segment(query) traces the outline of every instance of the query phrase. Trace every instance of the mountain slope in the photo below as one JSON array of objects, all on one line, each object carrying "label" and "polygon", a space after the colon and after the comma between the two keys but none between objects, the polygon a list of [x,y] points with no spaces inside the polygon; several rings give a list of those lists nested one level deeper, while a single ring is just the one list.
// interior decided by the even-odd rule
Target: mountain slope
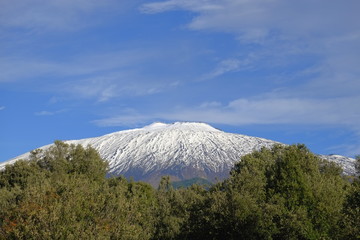
[{"label": "mountain slope", "polygon": [[[132,177],[136,180],[141,180],[156,184],[163,175],[170,175],[173,180],[177,181],[197,177],[201,177],[213,181],[227,177],[234,163],[240,160],[241,156],[264,147],[270,147],[278,142],[261,138],[253,137],[237,134],[227,133],[214,128],[208,124],[202,123],[177,122],[172,124],[156,123],[142,128],[122,131],[113,133],[98,137],[76,140],[66,141],[66,143],[73,144],[91,145],[99,152],[101,156],[109,162],[109,175],[123,175],[127,177]],[[352,159],[340,156],[334,155],[330,157],[324,156],[321,157],[341,163],[347,174],[351,174],[353,170]],[[6,163],[14,162],[18,159],[27,157],[28,153],[12,160]],[[46,148],[51,145],[47,145],[42,148]],[[5,165],[1,163],[0,168]]]},{"label": "mountain slope", "polygon": [[131,176],[138,180],[142,180],[154,183],[158,181],[162,175],[170,175],[173,180],[181,180],[196,177],[202,177],[214,181],[216,177],[221,179],[228,176],[229,171],[235,162],[239,160],[242,155],[264,147],[269,147],[276,143],[269,140],[228,133],[223,132],[203,123],[177,123],[171,124],[155,123],[140,129],[136,129],[109,134],[101,137],[74,141],[68,141],[68,143],[87,145],[89,144],[99,151],[102,157],[109,161],[109,174],[118,175]]}]

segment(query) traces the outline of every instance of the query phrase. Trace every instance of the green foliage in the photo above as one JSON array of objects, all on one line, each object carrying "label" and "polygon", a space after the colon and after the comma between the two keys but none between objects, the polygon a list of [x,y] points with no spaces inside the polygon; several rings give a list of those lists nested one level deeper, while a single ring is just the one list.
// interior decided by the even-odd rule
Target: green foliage
[{"label": "green foliage", "polygon": [[143,183],[133,183],[121,178],[105,179],[107,164],[92,147],[83,148],[79,145],[69,145],[58,141],[46,151],[33,151],[30,161],[18,161],[13,165],[7,166],[5,170],[0,173],[0,239],[149,239],[153,234],[153,220],[155,205],[155,191],[150,185]]},{"label": "green foliage", "polygon": [[43,151],[39,150],[32,151],[29,161],[19,161],[0,172],[0,239],[358,239],[360,235],[360,181],[357,175],[350,182],[341,176],[341,169],[333,163],[325,162],[313,154],[303,145],[282,146],[278,145],[270,149],[263,149],[244,156],[233,168],[229,178],[210,187],[194,184],[186,188],[174,189],[169,177],[163,177],[157,190],[145,183],[130,181],[122,177],[106,178],[107,165],[93,148],[66,144],[57,140],[54,145]]},{"label": "green foliage", "polygon": [[360,155],[357,155],[355,158],[356,162],[355,163],[355,168],[357,175],[360,175]]},{"label": "green foliage", "polygon": [[181,227],[183,223],[184,219],[184,210],[183,208],[184,204],[183,199],[179,192],[174,190],[170,182],[170,177],[163,177],[160,182],[156,196],[157,200],[158,207],[156,213],[156,222],[154,239],[173,239],[180,234]]},{"label": "green foliage", "polygon": [[342,224],[343,235],[344,239],[360,239],[360,175],[360,157],[359,154],[356,158],[356,162],[355,166],[357,171],[357,175],[353,181],[352,186],[350,190],[343,208],[344,218]]},{"label": "green foliage", "polygon": [[203,220],[209,224],[209,228],[206,234],[208,239],[317,239],[321,238],[328,239],[335,237],[339,232],[339,223],[343,216],[341,212],[349,184],[340,176],[338,166],[322,161],[302,145],[284,146],[278,145],[271,149],[264,149],[245,156],[234,167],[231,173],[231,177],[210,190],[210,196],[207,200],[209,206]]}]

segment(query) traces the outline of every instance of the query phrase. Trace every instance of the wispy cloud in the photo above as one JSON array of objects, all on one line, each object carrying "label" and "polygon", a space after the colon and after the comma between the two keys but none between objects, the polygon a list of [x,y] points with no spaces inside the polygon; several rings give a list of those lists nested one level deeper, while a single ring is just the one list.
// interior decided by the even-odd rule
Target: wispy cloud
[{"label": "wispy cloud", "polygon": [[201,80],[205,80],[219,77],[227,73],[240,71],[247,70],[251,69],[253,67],[252,64],[257,61],[255,61],[255,56],[256,55],[252,54],[243,59],[232,58],[221,60],[213,70],[202,77]]},{"label": "wispy cloud", "polygon": [[110,126],[120,126],[135,127],[143,125],[155,118],[153,116],[137,114],[132,114],[134,115],[121,115],[119,116],[106,118],[102,119],[94,120],[93,123],[99,126],[105,127]]},{"label": "wispy cloud", "polygon": [[[249,99],[237,99],[231,102],[226,107],[211,108],[200,111],[196,109],[184,112],[179,114],[178,119],[183,114],[192,119],[201,118],[204,114],[209,119],[214,119],[213,122],[238,125],[251,124],[305,124],[346,125],[355,127],[359,124],[356,119],[360,117],[360,113],[354,110],[356,107],[356,102],[360,100],[359,97],[350,98],[328,99],[308,99],[268,97],[264,97]],[[203,121],[206,119],[198,119]]]},{"label": "wispy cloud", "polygon": [[39,61],[35,60],[31,61],[31,59],[23,58],[4,57],[0,57],[0,66],[3,71],[0,77],[0,82],[10,82],[17,81],[24,78],[28,79],[39,76],[58,72],[59,68],[59,65],[53,62],[49,61]]},{"label": "wispy cloud", "polygon": [[128,68],[133,65],[140,64],[153,56],[153,52],[142,49],[135,49],[131,50],[126,50],[95,54],[84,54],[80,56],[72,56],[64,61],[58,61],[28,57],[0,57],[0,66],[4,71],[0,78],[0,82],[23,81],[30,80],[35,77],[44,76],[85,76],[91,74],[100,74],[106,71],[110,72],[113,71],[117,71],[120,69]]},{"label": "wispy cloud", "polygon": [[200,106],[200,108],[206,108],[204,109],[211,108],[217,108],[222,106],[223,105],[219,102],[215,101],[210,101],[212,102],[203,102]]},{"label": "wispy cloud", "polygon": [[0,58],[0,66],[4,71],[0,78],[0,82],[17,82],[30,83],[35,82],[44,78],[49,79],[41,84],[42,89],[37,88],[36,91],[41,90],[77,98],[93,98],[100,102],[104,102],[120,96],[131,96],[152,95],[170,89],[178,87],[180,84],[179,80],[163,79],[149,75],[141,74],[142,66],[152,61],[157,55],[156,51],[140,49],[135,49],[106,53],[85,55],[77,57],[73,57],[66,61],[36,60],[32,60],[28,58]]},{"label": "wispy cloud", "polygon": [[5,106],[0,106],[0,111],[5,109]]},{"label": "wispy cloud", "polygon": [[[343,126],[355,133],[359,132],[359,112],[360,71],[358,67],[360,44],[360,16],[357,12],[360,8],[360,3],[355,0],[347,1],[345,5],[342,0],[328,1],[324,0],[316,1],[307,0],[301,1],[292,0],[288,1],[278,0],[271,1],[261,0],[246,1],[230,0],[223,1],[211,0],[200,1],[184,0],[169,0],[165,1],[155,1],[142,5],[142,13],[153,14],[174,10],[184,10],[196,13],[187,26],[189,30],[202,31],[223,32],[232,34],[242,48],[233,53],[232,57],[224,58],[208,73],[204,75],[203,79],[218,78],[230,72],[234,72],[263,69],[271,69],[271,79],[280,84],[276,90],[276,85],[267,93],[250,93],[248,97],[235,99],[226,105],[204,103],[198,108],[192,107],[165,114],[158,113],[163,119],[204,121],[234,125],[255,124],[281,124]],[[357,151],[360,140],[360,134],[355,134],[355,145],[348,147],[349,152]],[[237,57],[244,52],[253,57],[244,62]]]},{"label": "wispy cloud", "polygon": [[237,99],[228,103],[227,105],[222,105],[217,102],[204,103],[197,107],[189,107],[179,108],[173,111],[160,112],[148,114],[139,114],[125,113],[124,115],[107,118],[95,121],[96,124],[104,126],[108,125],[112,126],[121,125],[128,122],[139,123],[148,122],[157,119],[161,119],[171,121],[200,121],[212,123],[235,125],[244,125],[265,124],[263,125],[280,124],[307,125],[338,126],[347,127],[351,129],[360,129],[358,120],[360,117],[360,112],[355,110],[360,99],[360,97],[353,97],[333,99],[313,99],[283,98],[264,96],[258,98],[248,99]]},{"label": "wispy cloud", "polygon": [[76,98],[87,98],[96,99],[97,102],[105,102],[120,97],[139,96],[152,95],[175,88],[179,85],[175,82],[157,80],[150,77],[142,76],[131,71],[118,72],[114,71],[107,74],[103,74],[94,77],[77,79],[76,81],[68,81],[65,83],[58,84],[54,91],[58,91],[59,94],[69,94]]},{"label": "wispy cloud", "polygon": [[137,110],[130,108],[131,109],[127,108],[116,114],[117,115],[110,116],[105,118],[92,121],[92,123],[98,126],[104,127],[111,126],[118,126],[135,127],[142,126],[152,121],[156,121],[156,117],[150,114],[139,113]]},{"label": "wispy cloud", "polygon": [[[199,1],[185,0],[169,0],[167,1],[149,3],[142,5],[141,10],[146,13],[157,13],[177,9],[181,9],[195,12],[199,14],[191,20],[189,26],[193,29],[210,29],[220,31],[226,31],[252,36],[249,40],[259,40],[264,37],[273,37],[277,30],[279,34],[307,37],[309,34],[321,37],[338,36],[345,36],[337,34],[342,33],[349,32],[358,32],[359,23],[354,21],[354,16],[358,16],[357,12],[360,4],[355,0],[351,0],[344,4],[343,1],[337,0],[330,2],[325,0],[315,1],[307,0],[299,2],[294,0],[290,1],[277,0],[273,1],[259,0],[248,1],[228,0],[224,1],[212,0]],[[332,17],[337,15],[339,19]]]},{"label": "wispy cloud", "polygon": [[50,111],[46,111],[45,110],[43,111],[33,113],[37,116],[51,116],[60,114],[69,111],[66,109],[60,109],[62,110]]},{"label": "wispy cloud", "polygon": [[211,72],[203,76],[202,80],[211,79],[222,75],[229,72],[234,72],[239,70],[242,64],[238,59],[227,59],[222,61],[221,61],[215,69]]},{"label": "wispy cloud", "polygon": [[353,138],[353,142],[349,144],[344,144],[333,146],[327,149],[329,151],[336,152],[334,153],[343,152],[344,155],[349,156],[356,156],[360,154],[360,136],[358,133],[357,137],[355,137]]},{"label": "wispy cloud", "polygon": [[41,112],[36,112],[35,115],[40,116],[50,116],[55,114],[55,112],[45,111],[39,111]]},{"label": "wispy cloud", "polygon": [[73,30],[84,27],[90,24],[96,24],[100,19],[96,17],[99,12],[106,12],[123,11],[130,2],[131,1],[120,1],[108,0],[99,1],[93,0],[67,0],[57,1],[35,0],[26,1],[14,0],[10,2],[6,1],[1,1],[0,6],[0,27],[18,27],[28,29],[34,31],[38,31],[57,30],[65,31]]},{"label": "wispy cloud", "polygon": [[[358,12],[360,8],[360,3],[356,0],[351,0],[345,3],[339,0],[329,2],[325,0],[315,1],[297,1],[293,0],[287,1],[277,0],[273,1],[259,0],[247,1],[229,0],[225,1],[211,0],[202,1],[182,0],[170,0],[166,1],[156,1],[142,5],[141,10],[145,13],[153,14],[178,9],[195,12],[196,14],[188,24],[188,29],[231,33],[242,45],[246,46],[250,55],[254,54],[258,56],[245,63],[237,58],[229,58],[222,61],[210,72],[203,78],[214,78],[233,71],[240,71],[249,67],[258,66],[272,68],[291,64],[294,60],[305,57],[313,59],[313,67],[318,67],[318,78],[308,79],[312,81],[310,85],[334,91],[339,86],[345,91],[360,91],[359,79],[360,73],[357,64],[360,60],[358,52],[360,48],[360,16]],[[254,44],[258,47],[253,48]]]},{"label": "wispy cloud", "polygon": [[204,0],[206,1],[202,1],[180,0],[170,0],[168,1],[160,2],[156,2],[144,4],[140,7],[140,10],[145,13],[152,14],[158,13],[171,10],[184,8],[186,9],[190,9],[196,11],[207,11],[216,10],[223,7],[218,4],[214,3],[211,1]]}]

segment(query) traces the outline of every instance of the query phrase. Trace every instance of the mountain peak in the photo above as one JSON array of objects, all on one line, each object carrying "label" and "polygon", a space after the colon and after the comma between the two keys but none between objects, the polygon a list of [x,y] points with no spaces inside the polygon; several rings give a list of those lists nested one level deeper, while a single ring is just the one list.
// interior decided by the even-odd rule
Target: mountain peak
[{"label": "mountain peak", "polygon": [[142,128],[140,130],[152,131],[155,130],[173,130],[190,131],[194,131],[216,132],[221,131],[213,127],[208,124],[200,122],[176,122],[168,124],[166,123],[159,122],[155,122]]},{"label": "mountain peak", "polygon": [[144,127],[142,128],[145,129],[150,129],[148,130],[152,129],[155,129],[164,128],[168,126],[169,124],[164,123],[160,122],[155,122],[151,124]]}]

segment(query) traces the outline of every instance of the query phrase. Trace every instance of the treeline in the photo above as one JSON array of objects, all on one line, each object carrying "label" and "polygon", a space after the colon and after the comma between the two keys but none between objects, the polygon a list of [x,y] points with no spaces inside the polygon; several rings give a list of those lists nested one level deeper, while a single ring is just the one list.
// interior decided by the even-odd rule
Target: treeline
[{"label": "treeline", "polygon": [[71,145],[58,141],[46,151],[37,150],[32,152],[30,161],[19,161],[0,172],[0,239],[360,239],[360,182],[358,177],[341,177],[342,170],[334,164],[320,160],[303,145],[277,146],[271,149],[264,149],[245,156],[234,166],[229,178],[208,188],[197,185],[175,190],[172,186],[168,177],[164,177],[156,190],[147,183],[130,181],[122,177],[106,178],[107,165],[93,148]]}]

